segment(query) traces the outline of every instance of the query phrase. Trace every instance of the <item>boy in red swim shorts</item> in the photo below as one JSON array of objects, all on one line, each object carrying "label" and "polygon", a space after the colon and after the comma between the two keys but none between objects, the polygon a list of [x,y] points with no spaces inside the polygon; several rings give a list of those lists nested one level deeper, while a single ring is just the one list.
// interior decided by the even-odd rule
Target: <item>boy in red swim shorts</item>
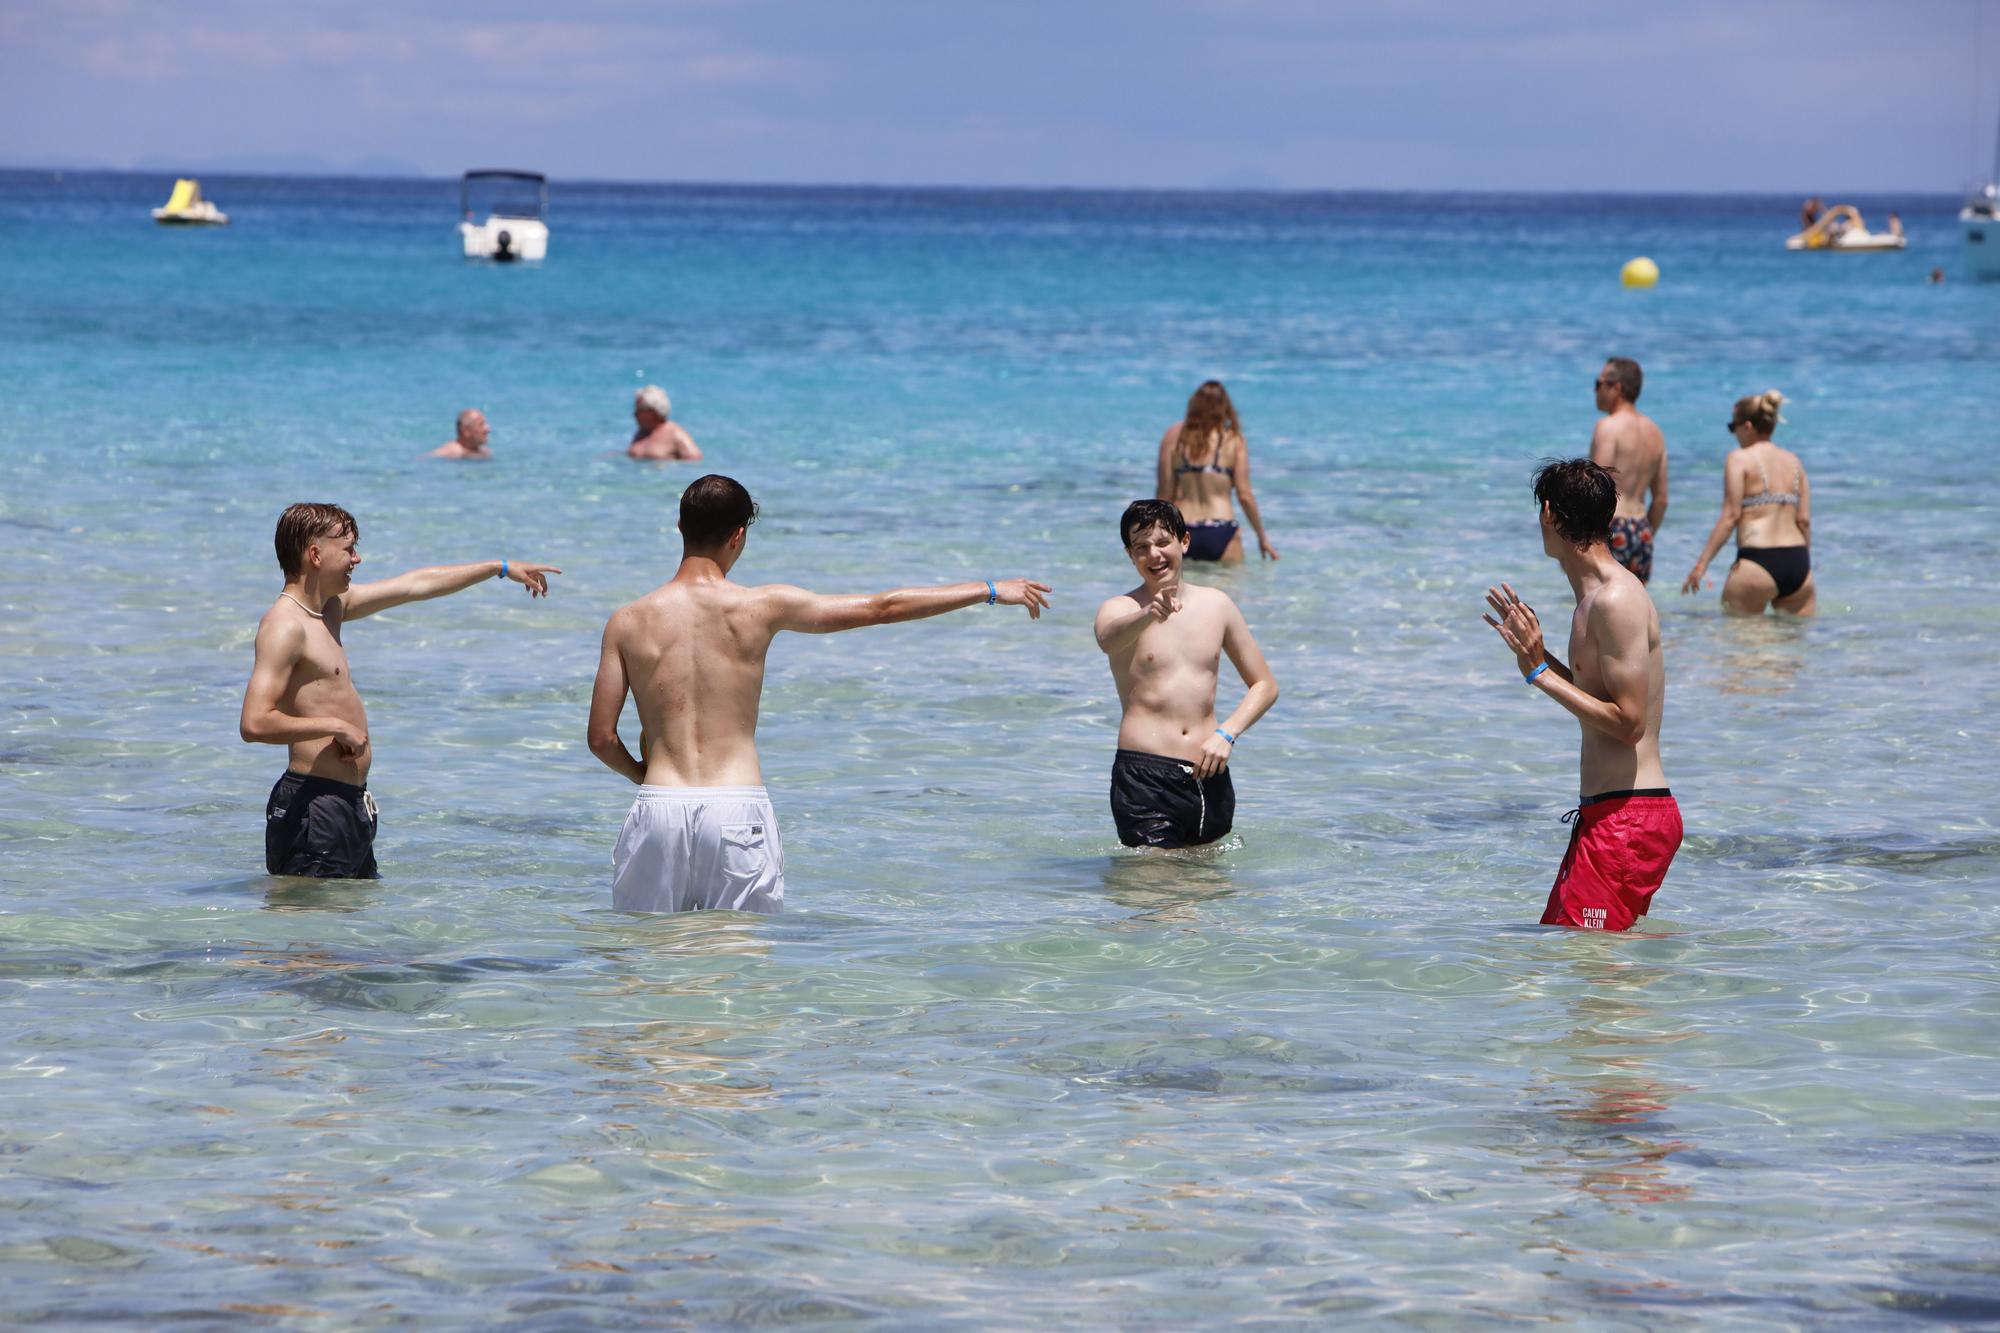
[{"label": "boy in red swim shorts", "polygon": [[1680,811],[1665,781],[1658,741],[1666,686],[1657,612],[1643,586],[1611,553],[1608,540],[1618,492],[1608,471],[1585,458],[1545,464],[1534,478],[1544,551],[1562,567],[1577,600],[1570,627],[1569,666],[1547,651],[1536,613],[1506,583],[1486,594],[1492,613],[1483,617],[1514,651],[1523,680],[1576,715],[1582,732],[1579,803],[1569,844],[1541,922],[1597,930],[1626,930],[1647,911],[1683,839]]}]

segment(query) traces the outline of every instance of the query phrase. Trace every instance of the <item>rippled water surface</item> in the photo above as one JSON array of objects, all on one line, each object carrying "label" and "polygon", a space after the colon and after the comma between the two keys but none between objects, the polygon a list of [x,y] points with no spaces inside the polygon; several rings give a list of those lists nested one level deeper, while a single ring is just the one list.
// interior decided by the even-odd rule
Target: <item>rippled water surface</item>
[{"label": "rippled water surface", "polygon": [[[1915,243],[1904,256],[1786,256],[1794,200],[933,194],[556,186],[550,261],[514,271],[459,262],[450,184],[211,180],[227,231],[167,233],[146,221],[164,180],[0,175],[0,678],[0,990],[10,1022],[0,1076],[0,1313],[49,1323],[607,1326],[864,1323],[912,1328],[1376,1321],[1746,1327],[2000,1320],[2000,987],[1995,456],[2000,289],[1921,280],[1955,245],[1947,200],[1897,200]],[[765,508],[738,575],[842,590],[1026,573],[1057,585],[1054,616],[980,611],[774,648],[761,744],[788,851],[786,915],[638,918],[609,911],[609,850],[631,794],[581,743],[603,618],[672,572],[680,468],[623,460],[631,390],[647,381]],[[1485,583],[1505,577],[1557,619],[1568,590],[1540,552],[1525,476],[1539,456],[1581,451],[1593,421],[1588,382],[1607,353],[1637,356],[1674,461],[1657,587],[1671,675],[1664,752],[1689,837],[1642,933],[1610,938],[1535,928],[1575,793],[1575,725],[1519,682],[1479,612]],[[1114,526],[1193,383],[1215,373],[1236,393],[1280,564],[1218,573],[1267,649],[1285,695],[1238,749],[1238,830],[1218,854],[1144,857],[1117,849],[1105,802],[1117,706],[1088,615],[1131,581]],[[366,574],[502,554],[565,567],[547,603],[494,584],[356,624],[348,644],[371,711],[384,881],[316,885],[261,875],[261,804],[284,759],[234,733],[255,621],[277,589],[272,522],[296,499],[336,499],[360,515]],[[1812,469],[1820,619],[1741,623],[1673,590],[1714,518],[1731,400],[1774,385],[1794,398],[1781,437]],[[425,461],[464,405],[487,410],[495,462]],[[1621,291],[1617,265],[1638,252],[1660,261],[1660,289]]]}]

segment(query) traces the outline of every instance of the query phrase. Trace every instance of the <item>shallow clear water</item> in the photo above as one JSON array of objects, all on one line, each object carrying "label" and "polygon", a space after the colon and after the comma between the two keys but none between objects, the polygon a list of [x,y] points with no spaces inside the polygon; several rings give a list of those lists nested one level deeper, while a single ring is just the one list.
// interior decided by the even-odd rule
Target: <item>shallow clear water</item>
[{"label": "shallow clear water", "polygon": [[[1995,704],[1999,289],[1921,280],[1955,258],[1949,200],[1897,200],[1915,243],[1904,256],[1786,256],[1795,200],[1202,196],[556,187],[550,262],[512,271],[457,261],[451,184],[212,180],[226,232],[154,229],[162,180],[0,175],[0,674],[0,988],[12,1020],[0,1080],[0,1307],[14,1319],[570,1326],[872,1322],[897,1328],[1391,1319],[1442,1325],[1557,1319],[1630,1327],[2000,1319],[2000,1114]],[[657,379],[711,459],[764,503],[740,576],[852,590],[1022,572],[1057,585],[1052,618],[987,611],[775,648],[760,745],[786,835],[786,915],[631,918],[608,910],[608,853],[630,794],[581,744],[602,619],[672,571],[680,468],[619,458],[632,388]],[[1612,938],[1535,929],[1575,790],[1575,726],[1519,684],[1480,612],[1485,583],[1505,577],[1546,611],[1568,595],[1538,544],[1525,476],[1539,456],[1581,451],[1593,421],[1588,383],[1607,353],[1636,355],[1673,453],[1674,498],[1656,575],[1671,674],[1664,755],[1690,834],[1644,933]],[[1240,600],[1286,691],[1237,755],[1238,831],[1220,855],[1143,858],[1117,849],[1104,802],[1116,707],[1088,614],[1130,581],[1114,526],[1193,383],[1216,373],[1237,395],[1281,564],[1210,575]],[[261,876],[261,804],[283,756],[234,736],[254,622],[276,590],[272,522],[300,498],[336,499],[360,515],[367,574],[506,553],[565,566],[547,603],[492,585],[357,624],[348,645],[372,714],[384,881],[311,886]],[[1794,398],[1782,436],[1813,471],[1818,621],[1740,623],[1673,591],[1714,517],[1731,400],[1774,385]],[[496,461],[456,466],[422,459],[467,404],[489,413]],[[1617,266],[1637,252],[1660,261],[1660,289],[1623,292]]]}]

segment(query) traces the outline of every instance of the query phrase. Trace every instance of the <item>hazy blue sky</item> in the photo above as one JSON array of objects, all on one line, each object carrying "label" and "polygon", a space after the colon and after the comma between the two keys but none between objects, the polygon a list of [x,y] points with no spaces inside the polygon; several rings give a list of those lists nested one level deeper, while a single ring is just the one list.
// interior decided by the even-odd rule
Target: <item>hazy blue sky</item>
[{"label": "hazy blue sky", "polygon": [[431,175],[478,165],[528,166],[573,179],[1196,186],[1230,182],[1309,188],[1954,191],[1990,167],[2000,84],[2000,0],[1738,0],[1349,4],[1286,0],[972,0],[896,3],[885,0],[479,0],[0,0],[0,161],[16,164],[211,168],[227,161],[335,168],[398,162]]}]

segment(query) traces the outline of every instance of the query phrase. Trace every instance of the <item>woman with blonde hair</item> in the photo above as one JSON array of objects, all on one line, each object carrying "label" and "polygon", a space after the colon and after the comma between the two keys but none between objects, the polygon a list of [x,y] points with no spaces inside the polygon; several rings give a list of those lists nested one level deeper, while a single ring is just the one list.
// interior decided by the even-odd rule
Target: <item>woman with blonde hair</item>
[{"label": "woman with blonde hair", "polygon": [[1174,504],[1181,512],[1190,532],[1186,559],[1238,564],[1245,556],[1232,505],[1232,492],[1240,501],[1259,542],[1261,557],[1274,561],[1279,557],[1264,528],[1251,484],[1248,448],[1228,392],[1220,382],[1212,380],[1203,383],[1189,399],[1184,419],[1168,428],[1159,445],[1156,498]]},{"label": "woman with blonde hair", "polygon": [[[1732,613],[1758,615],[1769,606],[1800,616],[1813,614],[1817,605],[1809,552],[1811,517],[1809,481],[1797,456],[1771,441],[1785,397],[1773,390],[1737,400],[1728,427],[1739,448],[1725,460],[1724,497],[1721,515],[1682,587],[1683,594],[1698,591],[1710,562],[1733,529],[1737,539],[1737,557],[1729,570],[1721,596],[1725,608]],[[1790,483],[1788,490],[1772,490],[1771,478]]]}]

